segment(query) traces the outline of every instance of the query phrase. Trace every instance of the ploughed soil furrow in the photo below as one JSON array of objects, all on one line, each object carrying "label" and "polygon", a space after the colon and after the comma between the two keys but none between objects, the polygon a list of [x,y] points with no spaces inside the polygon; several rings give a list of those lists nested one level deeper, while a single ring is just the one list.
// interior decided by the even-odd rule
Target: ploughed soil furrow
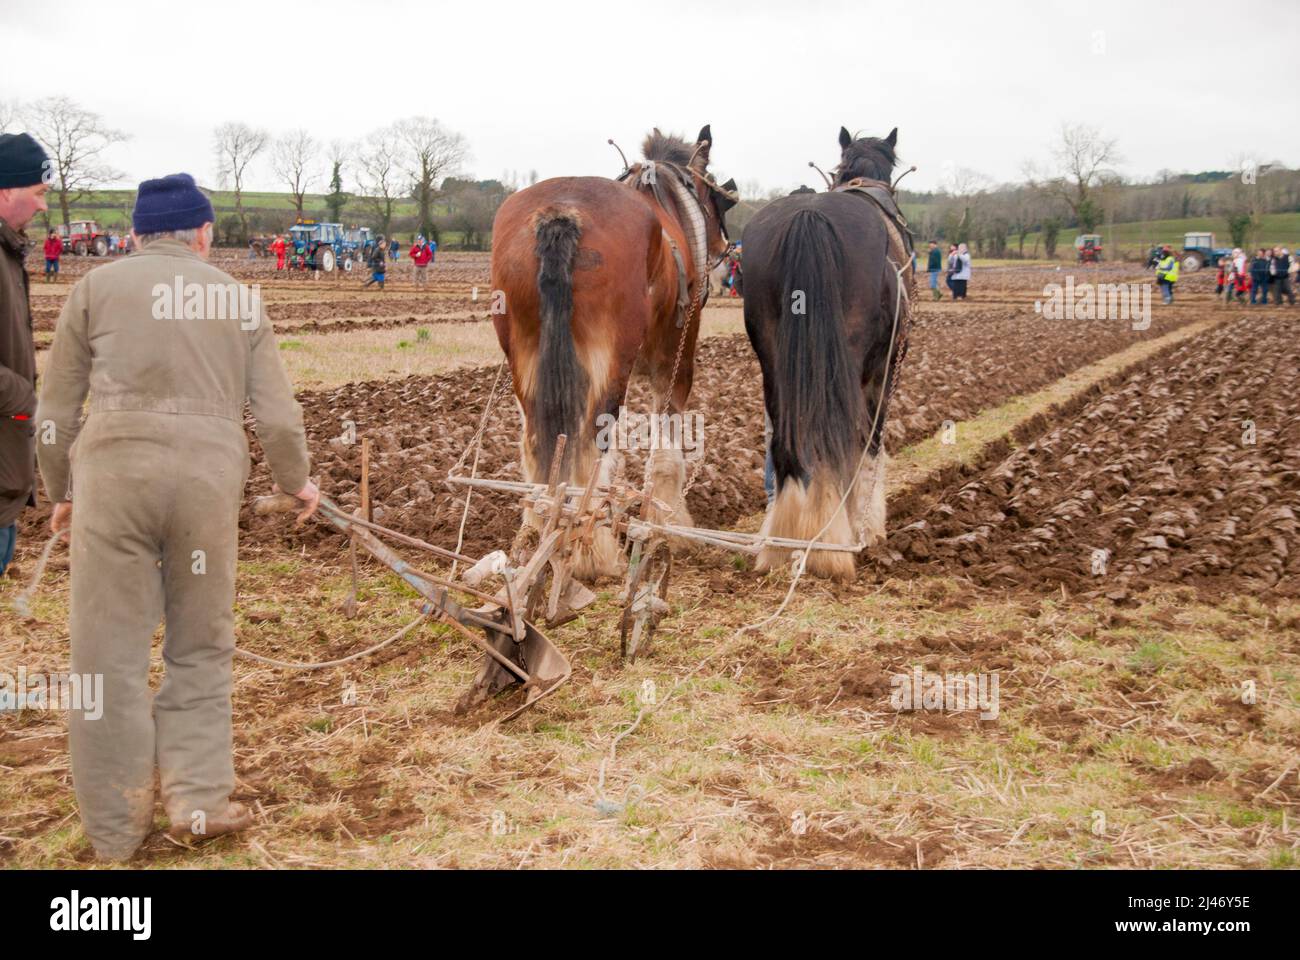
[{"label": "ploughed soil furrow", "polygon": [[1297,520],[1300,509],[1300,420],[1295,399],[1300,390],[1300,342],[1291,319],[1259,316],[1233,320],[1172,347],[1021,429],[1019,437],[984,458],[984,462],[891,506],[890,534],[866,561],[881,575],[957,574],[984,586],[1059,589],[1088,596],[1103,594],[1121,602],[1153,583],[1183,583],[1210,595],[1242,591],[1275,598],[1300,596],[1300,551]]},{"label": "ploughed soil furrow", "polygon": [[[444,490],[441,482],[475,434],[496,370],[482,367],[443,376],[351,383],[335,389],[301,394],[315,467],[325,490],[345,504],[355,503],[360,476],[360,444],[344,442],[348,422],[372,443],[371,495],[382,523],[438,544],[455,544],[465,497]],[[1065,324],[974,309],[958,317],[919,317],[898,392],[891,406],[887,432],[888,447],[895,450],[935,432],[947,420],[960,421],[1018,394],[1038,389],[1067,373],[1138,341],[1168,332],[1186,319],[1181,313],[1158,315],[1148,331],[1136,332],[1121,323]],[[697,526],[723,528],[764,508],[761,376],[750,346],[743,336],[705,339],[699,347],[691,408],[702,416],[701,457],[687,464],[696,477],[687,499]],[[478,468],[479,477],[521,480],[518,449],[519,420],[506,371],[486,427]],[[466,550],[476,554],[510,543],[519,521],[513,497],[475,492],[466,531]],[[342,540],[321,527],[298,531],[283,523],[253,518],[245,511],[246,538],[341,549]],[[265,492],[271,478],[250,430],[256,460],[249,495]],[[637,381],[629,392],[629,410],[648,411],[650,402],[645,383]],[[640,476],[644,461],[640,450],[627,455],[629,476]]]}]

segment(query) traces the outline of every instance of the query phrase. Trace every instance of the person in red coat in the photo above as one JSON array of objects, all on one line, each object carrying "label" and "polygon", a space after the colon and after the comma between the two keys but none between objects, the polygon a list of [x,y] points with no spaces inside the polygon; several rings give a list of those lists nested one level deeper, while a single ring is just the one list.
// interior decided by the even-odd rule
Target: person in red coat
[{"label": "person in red coat", "polygon": [[276,267],[277,271],[282,271],[285,269],[286,251],[286,245],[282,236],[277,234],[268,248],[275,253],[276,259]]},{"label": "person in red coat", "polygon": [[415,284],[424,285],[427,279],[427,268],[433,257],[433,250],[421,235],[410,249],[409,255],[415,266]]},{"label": "person in red coat", "polygon": [[49,282],[57,282],[57,278],[62,250],[62,240],[55,231],[50,231],[44,243],[43,249],[45,262],[44,281]]}]

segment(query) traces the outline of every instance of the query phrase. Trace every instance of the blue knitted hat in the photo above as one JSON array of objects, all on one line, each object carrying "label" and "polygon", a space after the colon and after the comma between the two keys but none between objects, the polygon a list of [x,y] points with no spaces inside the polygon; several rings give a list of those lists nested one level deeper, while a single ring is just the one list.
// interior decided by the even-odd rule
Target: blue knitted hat
[{"label": "blue knitted hat", "polygon": [[209,199],[196,185],[192,175],[181,173],[142,182],[139,187],[133,215],[133,228],[138,235],[178,231],[195,228],[215,220],[214,210]]},{"label": "blue knitted hat", "polygon": [[0,189],[8,189],[32,186],[42,183],[48,158],[46,152],[29,133],[0,134]]}]

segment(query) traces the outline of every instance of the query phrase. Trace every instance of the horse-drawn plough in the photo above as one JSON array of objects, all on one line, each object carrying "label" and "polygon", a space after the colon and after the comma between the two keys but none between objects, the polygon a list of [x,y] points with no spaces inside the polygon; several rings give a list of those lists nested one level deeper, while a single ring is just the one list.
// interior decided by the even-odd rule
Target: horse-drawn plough
[{"label": "horse-drawn plough", "polygon": [[[509,550],[497,550],[476,558],[422,541],[364,519],[361,509],[351,514],[323,496],[318,516],[388,567],[425,599],[420,611],[447,624],[483,651],[484,658],[472,686],[458,699],[457,712],[468,712],[501,692],[519,686],[525,698],[502,719],[509,720],[559,688],[572,675],[569,660],[537,626],[557,627],[574,619],[598,597],[574,575],[575,552],[590,548],[597,529],[609,529],[627,565],[620,593],[620,657],[629,663],[647,650],[662,619],[671,611],[667,598],[675,543],[692,542],[754,556],[767,545],[797,552],[816,550],[858,552],[863,547],[690,527],[651,520],[668,509],[653,497],[653,480],[638,490],[620,476],[607,484],[597,483],[597,469],[584,487],[572,487],[557,478],[566,438],[559,436],[551,478],[544,484],[449,475],[447,486],[518,494],[520,508],[536,517],[536,525],[523,527]],[[422,571],[403,559],[385,540],[424,551],[454,566],[446,577]],[[300,511],[302,503],[286,494],[258,498],[253,509],[259,515]]]}]

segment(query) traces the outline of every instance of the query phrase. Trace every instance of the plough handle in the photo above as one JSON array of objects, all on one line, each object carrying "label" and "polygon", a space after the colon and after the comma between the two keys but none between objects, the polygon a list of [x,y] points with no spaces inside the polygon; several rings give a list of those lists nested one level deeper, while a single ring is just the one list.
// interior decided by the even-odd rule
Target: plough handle
[{"label": "plough handle", "polygon": [[[288,513],[297,512],[302,509],[302,501],[286,493],[280,493],[271,495],[254,498],[253,507],[254,514],[258,516],[264,516],[277,513]],[[322,495],[321,501],[323,505],[326,500]]]}]

